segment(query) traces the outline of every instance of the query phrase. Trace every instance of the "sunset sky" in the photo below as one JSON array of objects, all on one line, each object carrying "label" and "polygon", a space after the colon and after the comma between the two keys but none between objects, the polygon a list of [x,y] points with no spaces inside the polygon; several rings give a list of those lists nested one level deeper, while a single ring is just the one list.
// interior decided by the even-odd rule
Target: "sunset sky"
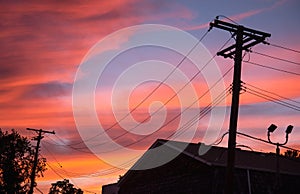
[{"label": "sunset sky", "polygon": [[[247,88],[241,93],[240,110],[238,126],[240,132],[266,139],[266,130],[272,122],[279,127],[272,135],[273,141],[285,141],[285,130],[288,125],[293,125],[294,129],[290,136],[287,146],[300,149],[300,45],[299,0],[293,0],[211,1],[183,0],[169,1],[147,0],[112,0],[109,1],[0,1],[0,24],[0,127],[5,130],[16,129],[23,135],[29,138],[34,137],[35,133],[26,130],[27,127],[55,131],[56,135],[46,134],[41,145],[41,154],[47,158],[48,168],[43,177],[39,177],[37,188],[46,193],[53,182],[66,178],[86,192],[101,193],[101,185],[115,182],[157,138],[167,139],[175,133],[180,123],[179,118],[172,119],[178,115],[196,99],[203,95],[209,87],[206,82],[208,75],[213,75],[212,70],[203,71],[194,79],[197,70],[190,60],[185,60],[178,69],[178,73],[184,73],[186,77],[171,80],[157,88],[159,82],[152,79],[136,86],[128,95],[129,88],[134,87],[120,78],[134,68],[129,76],[132,80],[149,76],[160,75],[164,78],[185,57],[179,53],[161,47],[149,46],[131,49],[118,55],[105,68],[98,80],[93,98],[98,120],[104,128],[102,132],[90,123],[90,115],[81,112],[80,121],[74,118],[73,111],[78,108],[73,88],[77,80],[89,77],[80,70],[96,49],[100,63],[102,54],[122,48],[126,42],[133,41],[139,32],[134,30],[127,33],[123,28],[144,24],[162,24],[180,29],[199,39],[203,36],[216,16],[229,22],[228,18],[241,25],[272,34],[267,40],[271,45],[260,44],[252,48],[253,53],[245,53],[242,71],[242,80]],[[193,134],[192,139],[178,139],[194,142],[212,143],[217,137],[204,138],[206,132],[214,127],[217,121],[213,115],[209,114],[199,120],[195,133],[186,129],[188,134]],[[229,32],[214,28],[205,37],[201,43],[213,56],[231,36]],[[274,152],[276,147],[237,136],[237,143],[249,146],[256,151]],[[222,128],[217,134],[218,138],[228,130],[231,99],[229,95],[215,110],[226,110],[225,119],[221,124]],[[102,140],[104,136],[109,137],[119,145],[138,152],[137,155],[109,150]],[[233,60],[218,56],[214,58],[222,76],[233,66]],[[191,113],[200,110],[211,103],[212,98],[208,93],[190,107]],[[106,40],[108,36],[119,30],[124,33],[108,42],[107,47],[95,47],[96,43]],[[188,92],[178,95],[178,89],[186,83],[184,79],[191,80],[191,86],[194,90],[194,95]],[[224,78],[224,89],[231,85],[232,70]],[[274,103],[258,95],[265,95],[282,100]],[[121,122],[116,122],[129,111],[132,111]],[[154,65],[146,71],[142,69],[143,65]],[[114,166],[101,156],[119,164]],[[220,145],[227,146],[227,136]],[[85,92],[78,94],[80,98],[86,96]],[[226,46],[235,43],[232,38]],[[78,125],[85,123],[83,131]],[[124,124],[133,131],[123,129]],[[164,104],[163,110],[154,113]],[[195,45],[191,44],[187,46],[190,50]],[[259,66],[254,64],[263,65],[274,69]],[[196,56],[202,53],[191,53]],[[165,66],[160,70],[160,64]],[[91,152],[89,146],[94,147]],[[154,90],[153,95],[148,96]]]}]

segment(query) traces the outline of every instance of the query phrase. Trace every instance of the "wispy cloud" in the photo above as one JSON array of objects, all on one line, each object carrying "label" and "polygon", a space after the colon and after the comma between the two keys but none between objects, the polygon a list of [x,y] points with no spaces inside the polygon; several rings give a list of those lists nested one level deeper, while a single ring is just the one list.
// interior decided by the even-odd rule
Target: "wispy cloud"
[{"label": "wispy cloud", "polygon": [[[269,7],[258,9],[252,10],[234,15],[228,16],[224,16],[220,15],[220,19],[223,19],[224,21],[231,22],[231,21],[238,22],[242,20],[261,13],[268,11],[270,11],[277,8],[277,7],[281,6],[287,2],[289,0],[279,0],[281,1],[276,1],[274,4]],[[193,26],[189,26],[183,28],[186,30],[195,30],[208,28],[210,23],[209,22],[204,24]]]},{"label": "wispy cloud", "polygon": [[[85,174],[109,167],[89,152],[83,144],[79,144],[87,153],[70,148],[68,144],[78,143],[82,139],[77,131],[72,111],[72,85],[78,66],[85,55],[92,46],[107,35],[124,27],[145,23],[152,23],[173,24],[179,27],[184,23],[183,30],[194,30],[208,28],[209,23],[187,26],[186,23],[197,19],[194,11],[184,3],[161,1],[115,0],[117,1],[47,1],[43,2],[29,1],[16,3],[11,1],[1,2],[0,65],[0,123],[2,128],[22,128],[29,127],[55,130],[57,137],[43,139],[44,143],[54,154],[64,167],[69,166],[68,171],[74,171]],[[251,126],[259,133],[258,128],[271,120],[276,120],[282,125],[294,121],[298,125],[297,114],[291,114],[287,110],[273,111],[274,105],[256,97],[249,97],[246,92],[241,98],[241,107],[242,113],[241,126]],[[299,83],[299,78],[273,74],[268,72],[258,70],[246,65],[242,68],[250,73],[243,76],[244,81],[291,98],[299,98],[299,85],[291,83]],[[111,99],[105,97],[111,95],[111,90],[103,90],[98,94],[96,94],[97,108],[105,109],[105,113],[99,112],[99,120],[104,123],[105,127],[110,127],[116,120],[112,112],[106,112],[110,107]],[[171,124],[131,147],[132,148],[144,150],[157,138],[167,137],[173,134],[179,122],[176,118]],[[275,9],[286,4],[286,0],[274,2],[270,7],[254,9],[244,12],[238,11],[228,17],[238,22],[246,18],[252,17]],[[131,115],[138,122],[143,121],[149,114],[149,101]],[[127,133],[124,137],[116,140],[121,145],[126,145],[141,140],[142,136]],[[178,102],[174,101],[169,103],[167,120],[173,119],[174,114],[179,113]],[[166,101],[173,93],[162,87],[152,100],[162,99]],[[118,136],[120,131],[127,132],[117,125],[108,134],[113,138]],[[130,102],[133,107],[145,94],[134,93]],[[200,124],[197,138],[202,137],[208,118]],[[50,176],[46,176],[47,184],[59,178],[56,174],[48,170]],[[107,46],[114,47],[127,40],[128,37],[123,37]],[[207,88],[196,82],[196,88],[199,96]],[[49,156],[49,161],[57,167],[57,163],[46,150],[45,155]],[[284,57],[296,61],[300,58],[293,55],[284,55]],[[58,166],[56,170],[64,175],[69,176]],[[257,110],[264,116],[257,119]],[[91,166],[88,170],[82,164],[83,160],[85,166]],[[50,185],[46,185],[44,190],[48,190]],[[280,52],[274,52],[273,55],[280,55]],[[64,142],[59,141],[58,137],[63,138]],[[99,184],[106,178],[101,177]],[[78,176],[71,173],[70,177]],[[271,65],[281,65],[276,62]],[[209,96],[203,102],[209,101]],[[205,105],[201,100],[201,107]],[[294,139],[293,144],[298,145]],[[251,60],[257,58],[251,56]],[[82,183],[81,179],[75,179]],[[294,66],[292,70],[297,70]]]}]

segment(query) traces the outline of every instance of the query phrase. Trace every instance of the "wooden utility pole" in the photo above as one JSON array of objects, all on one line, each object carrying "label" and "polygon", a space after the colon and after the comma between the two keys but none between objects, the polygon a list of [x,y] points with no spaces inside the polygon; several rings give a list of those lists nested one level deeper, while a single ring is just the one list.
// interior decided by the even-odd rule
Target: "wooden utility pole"
[{"label": "wooden utility pole", "polygon": [[29,130],[34,131],[38,133],[38,136],[33,139],[37,141],[36,149],[35,152],[34,161],[31,174],[31,182],[29,194],[33,194],[33,192],[35,181],[35,175],[38,162],[38,154],[40,146],[40,142],[42,138],[43,138],[42,133],[48,133],[55,134],[55,132],[54,131],[50,132],[52,131],[47,131],[40,129],[39,130],[37,129],[27,128],[27,130]]},{"label": "wooden utility pole", "polygon": [[239,104],[239,97],[241,86],[241,74],[242,56],[243,50],[247,50],[251,47],[257,44],[264,42],[266,37],[270,37],[272,35],[267,33],[243,27],[244,26],[229,23],[216,19],[211,24],[210,22],[210,26],[222,29],[231,32],[235,37],[236,43],[228,47],[217,53],[217,55],[222,56],[225,58],[229,57],[234,59],[234,70],[232,92],[232,100],[230,117],[229,132],[228,146],[227,159],[227,164],[225,188],[225,194],[232,194],[234,190],[234,173],[235,157],[236,139],[237,127]]}]

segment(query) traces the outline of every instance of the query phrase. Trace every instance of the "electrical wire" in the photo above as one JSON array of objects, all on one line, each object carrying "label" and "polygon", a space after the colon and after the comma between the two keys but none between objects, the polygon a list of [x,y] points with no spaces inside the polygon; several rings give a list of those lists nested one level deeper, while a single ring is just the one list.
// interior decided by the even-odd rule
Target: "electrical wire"
[{"label": "electrical wire", "polygon": [[[199,75],[202,71],[217,55],[216,53],[214,56],[213,55],[209,61],[195,74],[194,75],[189,81],[172,96],[167,102],[169,102],[181,91],[193,80]],[[112,129],[113,126],[117,124],[115,123],[110,127],[99,133],[87,139],[77,143],[71,144],[66,145],[66,146],[73,147],[73,149],[79,149],[75,147],[73,146],[78,144],[86,142],[91,140],[97,137],[105,132],[106,132],[111,129]],[[219,50],[223,49],[228,43],[232,38],[231,36],[221,47]],[[163,105],[153,113],[150,116],[150,118],[155,114],[162,108],[167,104],[165,102],[164,105]],[[127,130],[127,131],[122,134],[115,138],[119,138],[119,136],[121,137],[130,132],[132,130]],[[142,124],[144,122],[140,122],[138,125],[138,126]],[[101,144],[103,145],[105,142]],[[131,112],[127,113],[130,114],[130,113]],[[81,149],[83,148],[78,148]]]},{"label": "electrical wire", "polygon": [[[176,119],[183,113],[189,109],[191,107],[203,97],[207,94],[208,94],[210,90],[214,88],[226,75],[228,75],[229,72],[232,71],[233,67],[233,66],[227,70],[222,76],[221,78],[220,78],[205,92],[189,106],[184,109],[180,114],[178,114],[173,118],[161,127],[164,127],[169,124]],[[90,153],[92,152],[88,151],[83,150],[88,148],[85,147],[82,147],[78,148],[78,147],[76,148],[72,146],[67,146],[77,151],[86,153]],[[115,140],[125,135],[125,133],[122,134],[115,138],[113,139]],[[99,143],[101,144],[93,145],[94,146],[100,146],[104,144],[105,143]],[[61,143],[62,142],[64,141],[60,139]],[[205,110],[209,112],[211,110]],[[200,118],[200,119],[204,117],[205,115]],[[144,140],[147,136],[143,138]],[[60,145],[58,144],[58,146],[62,146]],[[202,113],[203,115],[203,110]],[[59,138],[58,135],[57,137]],[[190,122],[189,120],[188,122]],[[136,141],[135,143],[137,143]],[[103,153],[102,151],[101,153]]]},{"label": "electrical wire", "polygon": [[225,132],[219,139],[220,140],[216,140],[212,145],[219,145],[223,140],[226,135],[229,134],[229,131]]},{"label": "electrical wire", "polygon": [[266,57],[274,59],[285,62],[300,66],[300,63],[298,62],[296,62],[285,59],[273,56],[267,54],[254,51],[249,51],[252,53]]},{"label": "electrical wire", "polygon": [[239,25],[239,23],[238,23],[232,19],[224,15],[219,15],[215,17],[217,18],[215,19],[218,19],[220,17],[224,18],[236,24],[237,25]]},{"label": "electrical wire", "polygon": [[[182,126],[182,127],[177,130],[180,131],[180,132],[175,135],[174,135],[174,139],[175,138],[182,134],[187,130],[199,120],[206,116],[210,111],[227,97],[227,95],[224,96],[226,97],[222,96],[224,97],[217,102],[212,105],[208,107],[211,107],[207,110],[206,108],[204,111],[200,111],[200,113],[195,116],[189,121]],[[147,135],[133,142],[126,145],[126,147],[132,146],[133,145],[149,137],[151,135]],[[173,121],[175,120],[175,117],[169,121],[162,126],[160,127],[162,128],[168,125]],[[118,149],[113,149],[115,150],[101,151],[101,153],[111,152],[116,150]],[[171,135],[167,136],[166,139],[171,138],[173,135],[172,133]]]},{"label": "electrical wire", "polygon": [[[203,118],[209,113],[210,113],[212,109],[221,103],[221,102],[231,93],[227,90],[223,96],[223,93],[221,93],[219,97],[216,98],[218,99],[208,105],[202,110],[201,110],[199,114],[195,116],[181,128],[181,132],[177,134],[178,135],[174,137],[176,137],[182,134],[192,126],[197,123],[197,122]],[[167,137],[170,138],[171,136]]]},{"label": "electrical wire", "polygon": [[263,93],[259,91],[251,89],[252,88],[245,88],[246,92],[258,97],[262,98],[264,99],[275,103],[286,107],[297,111],[300,111],[300,107],[289,103],[273,97],[269,95]]},{"label": "electrical wire", "polygon": [[278,101],[273,100],[267,97],[265,97],[262,95],[249,91],[246,91],[249,93],[255,96],[262,98],[266,100],[271,101],[275,103],[286,107],[297,111],[300,111],[300,109],[296,108],[295,108],[291,106],[286,105]]},{"label": "electrical wire", "polygon": [[[196,122],[204,117],[216,106],[226,98],[229,94],[229,89],[226,89],[226,92],[221,92],[217,98],[216,98],[214,103],[212,103],[212,102],[208,105],[191,119],[187,122],[186,122],[181,128],[177,129],[181,131],[174,136],[175,138],[183,133],[196,123]],[[193,105],[192,103],[190,106],[186,108],[179,114],[174,117],[162,126],[161,127],[161,128],[165,127],[175,120],[176,119],[189,108]],[[145,136],[134,142],[127,144],[126,147],[131,146],[149,137],[150,135],[146,136]],[[110,150],[98,152],[101,153],[105,153],[115,151],[116,149],[114,150]],[[95,146],[104,145],[102,144],[98,144],[96,145],[92,145]],[[171,137],[173,135],[169,135],[171,136],[166,137],[167,139]]]},{"label": "electrical wire", "polygon": [[206,36],[210,30],[209,28],[204,34],[198,41],[189,51],[176,66],[158,85],[145,97],[131,110],[123,117],[112,125],[104,130],[104,132],[102,132],[90,138],[81,141],[76,143],[70,144],[72,146],[84,143],[85,142],[89,141],[113,128],[114,127],[119,124],[119,122],[123,121],[125,119],[131,114],[146,101],[150,97],[166,82],[169,78],[180,66],[187,58],[192,52],[200,43]]},{"label": "electrical wire", "polygon": [[[271,143],[266,140],[256,137],[240,132],[237,131],[237,134],[240,135],[250,138],[250,139],[266,143],[270,145]],[[282,147],[286,149],[290,149],[291,150],[300,152],[300,150],[293,148],[283,145],[280,145],[279,143],[279,147]],[[272,145],[274,145],[273,143]]]},{"label": "electrical wire", "polygon": [[[223,76],[214,83],[211,88],[210,88],[199,97],[187,107],[181,112],[174,117],[168,122],[163,126],[161,127],[164,127],[168,125],[175,120],[190,108],[197,102],[207,94],[208,94],[210,90],[214,88],[226,75],[231,71],[233,67],[232,67],[227,71],[225,72]],[[119,137],[112,139],[115,140],[118,138],[123,136],[124,134],[121,136],[117,136]],[[151,119],[151,114],[150,117]],[[148,117],[147,119],[149,119]]]},{"label": "electrical wire", "polygon": [[[46,161],[46,165],[58,176],[62,179],[64,180],[67,179],[71,180],[74,185],[78,188],[79,188],[83,191],[89,193],[96,193],[85,189],[80,188],[68,174],[65,174],[69,177],[67,178],[66,178],[54,169],[54,167],[47,162]],[[42,157],[44,156],[40,154]]]},{"label": "electrical wire", "polygon": [[268,43],[266,44],[270,44],[268,45],[279,48],[290,51],[297,53],[299,53],[300,55],[300,51],[295,49],[290,48],[283,46],[271,43],[266,42]]},{"label": "electrical wire", "polygon": [[59,141],[63,143],[64,144],[59,144],[50,137],[48,137],[48,141],[49,140],[52,142],[47,141],[43,141],[47,144],[57,146],[66,148],[74,150],[80,152],[85,153],[92,154],[91,151],[87,150],[89,151],[82,150],[69,145],[64,143],[64,141],[58,136],[55,137],[59,140]]},{"label": "electrical wire", "polygon": [[[250,87],[245,87],[246,91],[251,94],[271,101],[295,110],[300,111],[300,107],[283,101],[265,94],[260,91],[275,95],[280,98],[291,101],[291,102],[300,103],[293,100],[268,91],[249,84],[245,84],[252,87],[256,89],[248,88]],[[128,113],[117,122],[104,131],[111,129],[115,126],[121,121],[128,117],[132,113],[146,101],[149,97],[153,95],[156,90],[165,82],[186,59],[202,40],[206,36],[209,31],[207,31],[202,37],[184,57],[170,73],[166,77],[161,83],[156,87],[139,103]],[[206,106],[198,115],[190,120],[184,125],[183,129],[187,129],[200,119],[199,116],[202,118],[208,114],[216,105],[224,99],[224,96],[220,96],[220,98],[215,102],[211,102],[211,104]],[[297,73],[284,70],[247,61],[243,61],[245,62],[254,65],[278,71],[295,75],[300,75],[300,73]],[[166,102],[164,105],[168,103],[192,81],[195,77],[199,75],[204,68],[213,60],[215,56],[205,64],[203,68],[194,75],[190,81]],[[278,60],[290,63],[297,65],[300,65],[299,63],[284,59],[272,56],[262,53],[252,51],[253,53]],[[72,146],[81,144],[91,140],[90,138],[73,144],[66,144],[62,141],[63,145],[60,146],[68,146],[78,151],[78,147],[76,149]],[[300,53],[299,51],[278,45],[273,44],[269,43],[269,45],[291,51],[295,52]],[[66,179],[62,175],[55,170],[49,163],[46,163],[49,168],[62,179]],[[224,137],[229,133],[225,132],[218,141],[211,145],[218,145],[222,142]],[[62,166],[54,156],[47,148],[42,142],[43,147],[50,153],[58,165],[62,168]],[[131,131],[150,118],[147,117],[143,122],[131,129]],[[299,151],[299,150],[285,146],[280,146],[289,149]],[[98,173],[93,173],[93,176],[98,176],[102,173],[96,172]],[[225,16],[220,15],[220,17],[224,17],[237,24],[237,23],[233,21]],[[161,106],[152,116],[158,112],[164,106]],[[249,148],[253,151],[250,147],[243,145],[239,145],[241,146]],[[111,168],[112,171],[120,168]],[[60,137],[55,135],[58,139],[62,140]],[[224,94],[228,93],[227,88]],[[260,141],[263,139],[255,138]],[[188,107],[189,109],[194,103]],[[228,96],[225,94],[225,98]],[[229,42],[230,38],[226,44]],[[181,115],[184,111],[180,113]],[[243,133],[237,132],[239,134]],[[49,138],[53,141],[55,140]],[[135,141],[132,145],[136,143]],[[91,137],[95,138],[96,136]],[[128,161],[125,163],[128,164]],[[228,71],[226,74],[230,72]],[[149,117],[151,118],[151,114]],[[67,171],[64,172],[67,173]]]},{"label": "electrical wire", "polygon": [[[89,174],[85,174],[73,172],[71,172],[64,170],[61,164],[54,156],[44,143],[51,145],[59,146],[63,146],[66,147],[64,145],[56,144],[57,143],[52,143],[45,141],[42,142],[44,147],[50,154],[54,159],[60,168],[60,170],[64,172],[65,175],[71,174],[75,176],[86,177],[95,177],[99,176],[108,175],[122,170],[122,168],[127,168],[133,164],[133,163],[138,157],[133,158],[130,160],[126,162],[119,165],[120,168],[114,167],[109,168],[98,172],[96,173]],[[87,151],[80,149],[69,147],[70,148],[74,150],[79,152],[93,154],[89,150]],[[54,140],[50,138],[50,140],[54,142]]]},{"label": "electrical wire", "polygon": [[[229,94],[229,92],[226,93],[228,94],[224,96],[220,99],[219,97],[218,102],[215,102],[211,105],[206,106],[206,107],[191,119],[178,129],[180,132],[173,136],[175,138],[181,135],[192,126],[207,115],[211,110],[226,98]],[[146,136],[145,136],[133,142],[126,145],[126,147],[132,146],[133,145],[149,137],[150,135]],[[162,126],[160,127],[162,128],[168,125],[176,119],[178,117],[175,117],[173,118]],[[102,151],[99,153],[108,153],[116,150],[118,149],[114,149],[112,150]],[[166,139],[170,138],[174,135],[172,134],[168,136],[167,135]],[[95,145],[93,146],[97,146],[99,145]]]},{"label": "electrical wire", "polygon": [[[155,111],[151,114],[145,119],[134,127],[117,137],[112,140],[116,140],[114,139],[121,137],[126,134],[128,133],[139,126],[152,117],[153,117],[153,115],[158,113],[161,109],[174,99],[183,89],[187,87],[187,85],[191,83],[203,70],[203,69],[207,67],[210,63],[216,56],[216,54],[215,54],[196,74],[194,74],[192,78],[185,84],[170,98],[161,106]],[[227,45],[227,43],[231,40],[231,36],[224,44],[220,49],[220,50]],[[188,108],[195,104],[197,102],[195,101],[192,105],[188,107]],[[200,99],[199,97],[197,101]],[[105,131],[107,131],[106,129]],[[181,113],[182,115],[182,112]]]},{"label": "electrical wire", "polygon": [[50,154],[53,159],[54,157],[54,159],[59,166],[60,167],[62,168],[62,165],[60,163],[52,153],[47,147],[48,146],[45,146],[44,142],[41,142],[41,143],[44,149],[45,147],[46,151]]},{"label": "electrical wire", "polygon": [[247,148],[252,151],[254,151],[251,147],[243,144],[236,144],[237,149],[239,147]]},{"label": "electrical wire", "polygon": [[99,171],[95,173],[88,174],[84,174],[76,172],[71,172],[63,169],[62,165],[61,164],[56,158],[53,154],[42,141],[43,147],[45,149],[55,161],[58,165],[59,166],[58,170],[62,172],[61,173],[66,175],[68,176],[73,175],[71,176],[86,177],[95,177],[107,175],[112,174],[119,171],[123,170],[123,168],[127,168],[133,164],[138,157],[135,157],[119,165],[119,168],[115,167],[113,167],[103,170]]},{"label": "electrical wire", "polygon": [[58,176],[62,179],[65,179],[62,175],[55,170],[54,169],[47,161],[46,164],[46,165]]},{"label": "electrical wire", "polygon": [[[172,122],[174,121],[185,112],[190,108],[197,102],[207,94],[227,75],[228,75],[229,72],[232,71],[233,67],[233,66],[227,70],[213,85],[209,88],[199,97],[187,107],[181,111],[181,112],[171,119],[166,123],[162,126],[160,127],[162,128],[168,125]],[[115,140],[119,138],[122,137],[128,133],[129,132],[125,132],[114,138],[112,139]],[[129,146],[141,141],[142,140],[148,137],[149,136],[145,136],[142,138],[138,140],[140,141],[136,141],[126,146]],[[92,146],[100,146],[105,144],[108,142],[104,142],[102,143],[100,143]],[[105,153],[103,150],[101,153]],[[76,149],[80,149],[82,148],[78,148]],[[128,131],[130,131],[129,129]],[[84,147],[83,149],[85,149]],[[112,151],[111,149],[110,151]],[[109,152],[108,150],[107,152]]]},{"label": "electrical wire", "polygon": [[41,193],[42,194],[44,193],[38,188],[36,186],[35,189]]},{"label": "electrical wire", "polygon": [[135,157],[121,164],[120,163],[120,167],[111,167],[106,169],[91,173],[87,174],[88,173],[81,173],[72,171],[72,172],[59,168],[57,169],[62,173],[60,174],[64,174],[68,176],[76,176],[82,178],[86,178],[97,177],[104,176],[116,173],[117,172],[124,170],[126,168],[128,168],[133,165],[137,158],[139,157]]},{"label": "electrical wire", "polygon": [[268,66],[252,62],[248,61],[243,61],[243,62],[257,66],[258,66],[269,69],[281,72],[290,74],[300,76],[300,73],[294,72],[289,71],[281,69]]},{"label": "electrical wire", "polygon": [[264,89],[258,87],[250,84],[248,83],[242,82],[249,87],[249,86],[259,90],[263,92],[269,93],[269,94],[277,96],[279,98],[281,98],[289,101],[295,103],[300,104],[300,102],[286,97],[279,95],[273,92],[268,91]]},{"label": "electrical wire", "polygon": [[282,101],[281,99],[265,94],[257,90],[253,89],[252,89],[248,87],[243,86],[243,87],[246,91],[248,90],[249,92],[249,90],[253,92],[255,92],[266,97],[276,101],[279,101],[289,106],[295,107],[296,108],[300,108],[299,106],[292,104],[288,102]]}]

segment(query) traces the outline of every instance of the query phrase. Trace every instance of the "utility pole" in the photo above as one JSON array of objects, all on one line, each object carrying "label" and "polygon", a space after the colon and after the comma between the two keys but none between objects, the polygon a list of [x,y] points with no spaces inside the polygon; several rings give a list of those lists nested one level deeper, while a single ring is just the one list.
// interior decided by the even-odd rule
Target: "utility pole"
[{"label": "utility pole", "polygon": [[55,134],[55,132],[54,131],[50,132],[52,131],[47,131],[40,129],[39,130],[37,129],[27,128],[27,130],[29,130],[34,131],[38,133],[38,136],[33,139],[37,141],[37,143],[35,152],[34,161],[34,162],[31,174],[31,182],[29,194],[33,194],[34,185],[35,181],[35,175],[38,162],[38,154],[40,146],[40,142],[42,138],[43,138],[42,133],[48,133]]},{"label": "utility pole", "polygon": [[234,59],[234,70],[232,92],[232,100],[230,117],[229,132],[228,146],[227,159],[227,166],[225,184],[225,194],[232,194],[234,190],[234,175],[235,157],[236,139],[237,127],[239,104],[239,97],[241,86],[241,74],[242,56],[243,50],[249,50],[249,48],[257,44],[261,43],[265,43],[266,37],[270,37],[272,35],[267,33],[247,28],[243,26],[229,23],[217,19],[209,25],[212,27],[216,27],[234,34],[232,35],[235,36],[236,43],[224,49],[217,53],[218,56],[222,56],[225,58],[229,57]]}]

